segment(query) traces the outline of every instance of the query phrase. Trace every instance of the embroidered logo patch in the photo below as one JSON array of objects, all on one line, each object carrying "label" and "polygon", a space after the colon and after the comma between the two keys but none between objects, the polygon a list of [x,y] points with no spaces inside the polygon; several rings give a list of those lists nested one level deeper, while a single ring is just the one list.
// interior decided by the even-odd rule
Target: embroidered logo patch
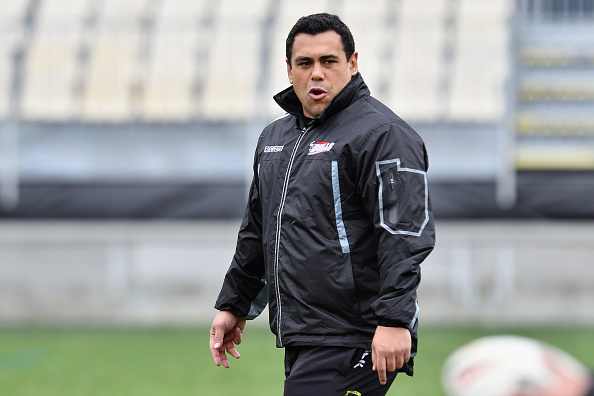
[{"label": "embroidered logo patch", "polygon": [[268,153],[279,152],[283,151],[284,145],[278,145],[276,146],[265,146],[264,151],[264,153]]},{"label": "embroidered logo patch", "polygon": [[314,155],[319,153],[326,152],[331,150],[335,143],[333,142],[316,142],[314,141],[310,143],[308,155]]}]

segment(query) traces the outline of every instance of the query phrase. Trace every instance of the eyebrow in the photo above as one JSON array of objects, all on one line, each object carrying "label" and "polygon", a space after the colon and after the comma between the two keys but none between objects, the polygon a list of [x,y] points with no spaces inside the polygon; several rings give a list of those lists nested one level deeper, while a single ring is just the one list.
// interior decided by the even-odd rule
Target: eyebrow
[{"label": "eyebrow", "polygon": [[[340,58],[336,55],[323,55],[319,57],[319,60],[323,61],[328,60],[337,60]],[[300,56],[295,59],[295,62],[307,61],[311,61],[314,59],[313,58],[305,56]]]}]

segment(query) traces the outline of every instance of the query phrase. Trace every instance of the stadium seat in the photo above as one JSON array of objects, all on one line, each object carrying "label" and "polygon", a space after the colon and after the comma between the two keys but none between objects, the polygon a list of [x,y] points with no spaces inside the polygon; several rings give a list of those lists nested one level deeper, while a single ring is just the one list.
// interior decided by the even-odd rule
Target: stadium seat
[{"label": "stadium seat", "polygon": [[[538,146],[519,147],[516,151],[516,167],[520,170],[594,170],[594,148],[582,144],[578,140],[577,145],[571,144],[544,145]],[[567,141],[564,143],[572,143]]]},{"label": "stadium seat", "polygon": [[390,102],[393,109],[407,120],[425,122],[434,122],[442,115],[441,86],[441,73],[443,69],[443,45],[442,36],[439,31],[425,32],[415,34],[403,33],[398,37],[398,48],[395,55],[394,75],[390,87]]},{"label": "stadium seat", "polygon": [[87,0],[79,0],[75,1],[67,0],[40,0],[35,26],[36,32],[44,32],[76,34],[80,34],[91,7],[91,1]]},{"label": "stadium seat", "polygon": [[462,0],[457,18],[456,40],[454,44],[454,52],[453,71],[451,79],[449,116],[451,120],[458,122],[497,122],[505,114],[505,102],[506,96],[505,85],[509,74],[510,58],[508,19],[510,10],[509,1],[505,0],[500,0],[489,2],[489,6],[482,7],[486,3],[475,0]]},{"label": "stadium seat", "polygon": [[261,36],[257,31],[251,30],[245,31],[233,30],[232,23],[216,34],[209,56],[208,68],[204,88],[204,102],[202,108],[204,118],[211,121],[221,120],[238,121],[244,121],[253,116],[257,106],[258,80],[258,61],[253,61],[254,55],[261,52]]},{"label": "stadium seat", "polygon": [[492,0],[488,1],[480,0],[459,0],[458,11],[457,17],[459,26],[466,28],[475,30],[495,28],[500,28],[506,25],[513,8],[513,0]]},{"label": "stadium seat", "polygon": [[516,115],[516,135],[521,136],[533,137],[542,136],[556,136],[565,138],[590,136],[594,136],[594,117],[590,115],[581,115],[564,112],[560,114],[544,114],[522,112]]},{"label": "stadium seat", "polygon": [[334,5],[332,1],[326,0],[302,0],[298,1],[284,0],[280,0],[278,6],[278,15],[284,19],[290,19],[293,21],[289,27],[289,29],[284,32],[285,38],[290,28],[300,17],[311,14],[323,12],[327,12],[334,13],[338,10],[330,8]]},{"label": "stadium seat", "polygon": [[444,50],[445,46],[446,27],[445,23],[447,8],[444,0],[432,0],[429,7],[425,2],[406,0],[402,2],[398,18],[397,35],[393,45],[394,59],[394,71],[390,83],[390,105],[398,114],[410,121],[433,122],[442,116],[443,105],[441,95],[442,74],[445,66]]},{"label": "stadium seat", "polygon": [[259,83],[260,67],[258,60],[262,52],[263,37],[262,32],[263,21],[266,17],[266,1],[262,0],[254,2],[255,12],[245,13],[238,0],[228,0],[221,3],[213,31],[213,39],[209,46],[208,63],[204,84],[202,110],[202,116],[209,121],[225,120],[234,122],[243,121],[255,116],[259,108],[259,96],[262,88]]},{"label": "stadium seat", "polygon": [[133,115],[132,90],[137,73],[140,35],[138,31],[131,31],[115,33],[108,31],[102,32],[92,47],[89,63],[88,76],[85,87],[82,115],[84,120],[95,122],[123,122],[130,121]]},{"label": "stadium seat", "polygon": [[349,27],[354,37],[356,49],[359,53],[359,69],[372,94],[380,100],[387,100],[385,89],[386,82],[390,77],[389,68],[385,67],[390,62],[389,55],[390,40],[394,35],[394,29],[387,19],[390,14],[390,2],[386,0],[371,0],[363,2],[356,0],[344,0],[339,11],[340,17]]},{"label": "stadium seat", "polygon": [[162,2],[160,9],[157,16],[158,24],[162,27],[167,26],[168,29],[174,29],[177,27],[187,28],[196,25],[196,21],[203,12],[208,2],[207,0],[197,0],[193,1],[181,0],[167,0]]},{"label": "stadium seat", "polygon": [[152,40],[151,53],[148,64],[148,73],[144,89],[144,97],[141,111],[143,118],[149,121],[163,121],[184,122],[196,117],[194,94],[196,82],[198,33],[195,31],[179,32],[159,31]]},{"label": "stadium seat", "polygon": [[77,65],[77,52],[79,43],[76,36],[60,34],[56,35],[37,35],[34,40],[29,46],[24,71],[24,81],[22,93],[21,112],[24,119],[36,121],[70,121],[75,115],[77,102],[74,93]]},{"label": "stadium seat", "polygon": [[[233,19],[240,18],[245,18],[251,20],[261,21],[266,18],[269,12],[270,0],[251,0],[248,7],[244,0],[220,0],[218,3],[219,8],[218,10],[220,17],[225,19],[229,18]],[[241,19],[237,19],[238,23]]]},{"label": "stadium seat", "polygon": [[0,31],[8,32],[11,31],[20,30],[25,19],[29,6],[30,1],[22,0],[0,0]]},{"label": "stadium seat", "polygon": [[499,31],[461,32],[456,44],[456,53],[450,91],[450,115],[452,120],[466,122],[491,122],[499,120],[504,115],[506,94],[505,85],[508,74],[509,61],[508,34],[506,30]]},{"label": "stadium seat", "polygon": [[140,112],[143,119],[150,122],[186,122],[197,118],[197,88],[200,82],[200,76],[204,74],[204,57],[210,42],[208,28],[203,24],[209,13],[209,2],[205,0],[200,0],[189,2],[185,0],[169,0],[161,3],[154,20],[154,26],[149,45],[149,54],[146,60],[146,72],[143,78],[143,95]]},{"label": "stadium seat", "polygon": [[105,27],[124,29],[131,26],[133,26],[141,22],[150,0],[128,0],[124,1],[116,0],[104,0],[98,16],[100,26]]}]

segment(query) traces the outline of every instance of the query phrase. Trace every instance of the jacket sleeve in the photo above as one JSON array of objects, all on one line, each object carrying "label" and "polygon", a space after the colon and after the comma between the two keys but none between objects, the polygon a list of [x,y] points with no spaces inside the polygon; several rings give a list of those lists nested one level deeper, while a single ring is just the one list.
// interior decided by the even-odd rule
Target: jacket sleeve
[{"label": "jacket sleeve", "polygon": [[254,177],[250,187],[248,202],[242,223],[239,230],[235,253],[230,266],[225,276],[221,291],[214,307],[219,310],[227,310],[239,317],[250,319],[257,317],[263,310],[268,302],[268,298],[265,275],[262,239],[262,218],[258,185],[258,178],[257,165],[254,164]]},{"label": "jacket sleeve", "polygon": [[377,244],[377,255],[380,287],[377,300],[371,305],[379,325],[398,327],[406,327],[412,330],[415,326],[419,311],[416,291],[421,279],[420,265],[433,249],[435,240],[434,224],[427,182],[428,159],[424,143],[416,133],[406,125],[390,124],[370,133],[356,159],[358,170],[358,189],[361,200],[367,212],[373,221]]}]

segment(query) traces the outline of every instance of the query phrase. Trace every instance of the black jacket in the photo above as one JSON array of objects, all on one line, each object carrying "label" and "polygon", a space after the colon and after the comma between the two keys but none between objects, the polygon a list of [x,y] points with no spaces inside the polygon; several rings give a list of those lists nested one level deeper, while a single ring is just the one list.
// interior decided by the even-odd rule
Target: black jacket
[{"label": "black jacket", "polygon": [[416,335],[418,308],[416,290],[420,281],[420,264],[434,247],[434,225],[429,199],[426,173],[428,164],[424,143],[411,127],[380,102],[372,97],[361,76],[357,73],[317,119],[309,122],[303,117],[301,104],[291,86],[274,97],[288,114],[274,121],[262,131],[255,154],[254,173],[246,213],[239,232],[236,252],[215,306],[218,310],[229,310],[241,318],[259,313],[257,296],[266,284],[269,297],[270,326],[277,339],[277,346],[308,345],[344,346],[369,348],[377,325],[408,327],[413,335],[413,357],[416,351]]}]

